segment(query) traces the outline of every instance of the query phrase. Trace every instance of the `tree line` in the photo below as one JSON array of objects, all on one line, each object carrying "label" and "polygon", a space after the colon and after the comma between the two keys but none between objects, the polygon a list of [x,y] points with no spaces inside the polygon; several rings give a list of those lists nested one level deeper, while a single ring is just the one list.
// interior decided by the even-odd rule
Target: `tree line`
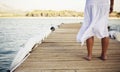
[{"label": "tree line", "polygon": [[[20,13],[18,15],[18,13],[4,12],[0,12],[0,17],[84,17],[84,12],[80,12],[69,10],[56,11],[54,10],[34,10],[32,11]],[[120,12],[117,12],[116,11],[112,12],[109,16],[111,17],[115,17],[120,18]]]},{"label": "tree line", "polygon": [[[84,12],[80,12],[69,10],[56,11],[52,10],[33,10],[33,11],[26,13],[26,15],[24,16],[31,17],[84,17]],[[120,12],[117,12],[115,11],[108,16],[112,17],[120,17]]]},{"label": "tree line", "polygon": [[35,10],[30,12],[29,12],[25,15],[31,17],[83,17],[83,12],[79,12],[68,10],[57,11],[49,10]]}]

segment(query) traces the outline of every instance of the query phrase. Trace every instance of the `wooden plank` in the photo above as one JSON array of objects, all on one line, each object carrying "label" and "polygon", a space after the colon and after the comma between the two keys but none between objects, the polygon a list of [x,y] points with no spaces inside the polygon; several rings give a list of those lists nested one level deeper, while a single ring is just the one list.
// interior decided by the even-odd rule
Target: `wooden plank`
[{"label": "wooden plank", "polygon": [[89,69],[87,68],[92,69],[105,69],[103,68],[110,69],[111,68],[116,69],[120,68],[119,63],[120,65],[120,63],[117,62],[120,62],[120,61],[115,61],[111,62],[107,61],[106,62],[99,60],[95,61],[97,60],[91,60],[93,61],[88,62],[90,61],[51,61],[47,62],[49,61],[45,62],[44,61],[40,62],[29,62],[25,61],[25,64],[24,62],[23,67],[21,66],[22,69]]},{"label": "wooden plank", "polygon": [[40,69],[42,70],[38,69],[23,69],[25,70],[22,69],[17,72],[76,72],[76,70],[69,70],[68,68],[68,70],[56,69]]},{"label": "wooden plank", "polygon": [[60,25],[59,29],[56,29],[56,31],[52,32],[38,47],[33,50],[31,54],[25,62],[14,71],[17,72],[120,72],[120,42],[115,41],[110,39],[110,43],[108,51],[108,59],[107,61],[103,61],[99,59],[99,57],[101,54],[101,41],[95,37],[95,41],[93,49],[93,57],[92,61],[88,61],[83,58],[86,56],[87,52],[86,47],[86,43],[82,48],[79,42],[78,44],[76,41],[76,35],[79,30],[80,24],[70,23],[72,24],[64,24]]}]

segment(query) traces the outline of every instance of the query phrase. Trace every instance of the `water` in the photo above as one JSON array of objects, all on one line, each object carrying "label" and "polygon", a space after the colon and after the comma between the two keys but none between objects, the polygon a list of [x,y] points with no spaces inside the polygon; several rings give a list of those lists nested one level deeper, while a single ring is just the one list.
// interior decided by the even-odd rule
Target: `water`
[{"label": "water", "polygon": [[[52,17],[54,18],[0,18],[0,72],[5,72],[9,69],[10,65],[14,58],[16,54],[22,46],[23,47],[24,47],[26,42],[31,38],[37,35],[41,35],[45,32],[49,30],[51,26],[56,26],[62,23],[79,23],[83,21],[82,19],[78,18],[58,18]],[[109,21],[109,25],[112,26],[113,30],[114,28],[117,29],[120,33],[120,20],[118,19],[112,19]]]},{"label": "water", "polygon": [[109,24],[108,24],[112,30],[114,30],[120,32],[120,19],[110,19],[109,22]]},{"label": "water", "polygon": [[31,38],[37,35],[42,35],[45,31],[49,30],[51,26],[56,26],[64,22],[65,23],[78,22],[82,21],[78,18],[0,18],[0,72],[4,72],[4,71],[8,70],[9,67],[12,61],[15,56],[15,54],[19,51],[20,47],[24,47],[26,42]]}]

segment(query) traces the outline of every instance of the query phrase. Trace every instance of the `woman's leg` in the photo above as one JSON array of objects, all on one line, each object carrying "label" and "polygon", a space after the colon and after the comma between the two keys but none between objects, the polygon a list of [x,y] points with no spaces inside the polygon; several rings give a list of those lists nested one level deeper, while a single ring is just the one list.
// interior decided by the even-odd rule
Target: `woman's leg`
[{"label": "woman's leg", "polygon": [[107,54],[106,56],[107,52],[107,51],[109,43],[109,37],[104,37],[106,38],[102,38],[101,44],[102,42],[102,47],[101,58],[104,60],[108,59],[107,58]]},{"label": "woman's leg", "polygon": [[92,37],[86,40],[88,55],[87,58],[89,60],[91,60],[92,56],[92,50],[94,41],[94,37]]}]

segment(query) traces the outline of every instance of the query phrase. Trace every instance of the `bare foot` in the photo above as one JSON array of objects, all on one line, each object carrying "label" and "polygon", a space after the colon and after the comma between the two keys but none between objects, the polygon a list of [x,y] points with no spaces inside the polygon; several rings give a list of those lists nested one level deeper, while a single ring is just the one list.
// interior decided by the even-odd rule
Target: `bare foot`
[{"label": "bare foot", "polygon": [[105,57],[101,57],[102,60],[107,60],[107,56],[103,56]]},{"label": "bare foot", "polygon": [[85,57],[83,58],[89,61],[91,61],[91,57],[87,56],[88,57]]},{"label": "bare foot", "polygon": [[107,56],[105,55],[101,55],[100,59],[103,60],[107,60]]}]

